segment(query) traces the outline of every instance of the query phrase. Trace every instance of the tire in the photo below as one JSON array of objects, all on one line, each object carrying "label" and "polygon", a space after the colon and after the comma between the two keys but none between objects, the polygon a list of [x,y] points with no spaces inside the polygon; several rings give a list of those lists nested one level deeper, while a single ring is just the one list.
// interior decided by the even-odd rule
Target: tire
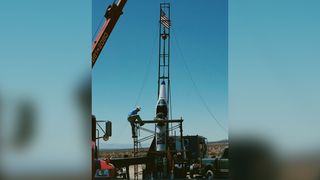
[{"label": "tire", "polygon": [[189,169],[189,174],[191,179],[195,178],[194,177],[194,170],[195,172],[194,167],[192,164]]},{"label": "tire", "polygon": [[209,180],[213,180],[214,178],[214,174],[212,170],[207,170],[206,175],[206,179]]},{"label": "tire", "polygon": [[190,172],[190,178],[192,178],[193,180],[194,176],[193,172]]}]

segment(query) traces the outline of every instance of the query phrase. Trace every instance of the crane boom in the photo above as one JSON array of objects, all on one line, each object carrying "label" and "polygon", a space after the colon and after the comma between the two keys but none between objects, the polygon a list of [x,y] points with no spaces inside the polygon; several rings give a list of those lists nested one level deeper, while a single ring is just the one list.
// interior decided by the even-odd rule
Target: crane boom
[{"label": "crane boom", "polygon": [[106,20],[105,21],[100,31],[92,45],[92,69],[99,56],[111,33],[121,14],[123,13],[122,10],[124,7],[127,1],[128,0],[118,0],[118,2],[116,3],[114,3],[107,8],[105,15]]}]

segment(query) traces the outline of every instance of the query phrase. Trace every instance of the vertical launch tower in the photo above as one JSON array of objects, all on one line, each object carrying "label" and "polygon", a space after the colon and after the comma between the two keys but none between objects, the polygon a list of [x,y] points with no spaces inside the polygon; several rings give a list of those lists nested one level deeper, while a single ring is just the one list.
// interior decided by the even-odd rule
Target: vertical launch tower
[{"label": "vertical launch tower", "polygon": [[170,16],[170,3],[161,3],[160,6],[159,32],[159,46],[158,69],[158,97],[155,120],[160,121],[156,125],[156,140],[157,144],[156,147],[156,151],[161,152],[166,152],[168,147],[167,146],[167,142],[169,133],[169,129],[167,121],[169,120],[170,100],[170,41],[170,29],[171,25]]},{"label": "vertical launch tower", "polygon": [[[138,147],[138,142],[142,142],[142,140],[151,139],[147,137],[154,138],[147,154],[146,161],[146,167],[143,173],[145,178],[170,179],[174,177],[174,173],[175,165],[179,165],[183,170],[185,167],[185,160],[184,156],[185,152],[183,140],[183,129],[182,125],[183,121],[182,117],[179,119],[172,119],[171,107],[170,84],[170,30],[171,26],[170,13],[170,3],[160,3],[159,30],[159,42],[158,71],[157,88],[158,90],[155,116],[153,120],[143,120],[143,124],[155,124],[155,130],[153,132],[154,134],[138,140],[134,143],[134,147]],[[138,170],[136,167],[135,172],[135,179],[138,179]],[[176,134],[176,129],[179,129],[180,133]],[[146,130],[145,128],[137,127],[141,130]],[[170,132],[174,132],[174,135],[170,136]],[[134,148],[134,152],[136,152],[138,148]],[[168,127],[170,123],[171,127]]]},{"label": "vertical launch tower", "polygon": [[[161,3],[160,6],[160,10],[159,31],[159,54],[158,75],[158,97],[160,92],[159,92],[162,81],[166,82],[168,88],[167,89],[167,93],[165,94],[169,95],[170,89],[170,29],[171,25],[170,16],[170,4],[168,3]],[[167,99],[169,103],[169,96]]]}]

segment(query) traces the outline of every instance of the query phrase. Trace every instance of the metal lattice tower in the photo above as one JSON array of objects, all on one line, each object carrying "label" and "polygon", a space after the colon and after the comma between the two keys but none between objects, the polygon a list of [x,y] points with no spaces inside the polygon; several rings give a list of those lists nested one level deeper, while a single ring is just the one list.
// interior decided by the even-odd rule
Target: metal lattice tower
[{"label": "metal lattice tower", "polygon": [[[166,91],[167,97],[168,111],[169,113],[171,108],[170,99],[170,47],[170,29],[171,25],[170,14],[170,3],[160,3],[160,8],[159,29],[159,57],[158,64],[158,91],[157,98],[159,95],[159,91],[162,81],[166,81],[165,82],[167,86],[167,93]],[[167,143],[169,133],[167,130],[166,135],[166,141]],[[167,122],[166,126],[168,131],[169,127],[168,123]],[[168,117],[169,119],[170,115],[168,112]]]},{"label": "metal lattice tower", "polygon": [[[167,93],[166,91],[167,96],[168,114],[167,119],[168,121],[171,114],[170,111],[171,107],[170,100],[170,50],[170,29],[171,25],[170,14],[170,3],[161,3],[160,6],[159,28],[159,43],[158,76],[158,92],[157,96],[158,98],[161,84],[163,80],[166,83],[167,87]],[[169,174],[168,169],[168,164],[163,162],[161,163],[165,166],[163,168],[163,172],[162,172],[164,177],[168,177]],[[166,123],[166,138],[165,142],[168,142],[169,136],[169,123]],[[163,158],[166,158],[166,155],[169,149],[167,144],[166,149],[166,153],[165,153]],[[163,161],[162,159],[160,162]]]},{"label": "metal lattice tower", "polygon": [[[170,4],[168,3],[160,3],[159,29],[159,47],[158,68],[158,88],[157,99],[159,96],[159,91],[162,81],[166,82],[167,88],[167,98],[168,112],[170,112],[169,109],[171,109],[170,99],[170,43],[170,28],[171,24],[170,17]],[[137,137],[133,139],[134,143],[134,156],[137,156],[139,152],[139,148],[138,145],[139,141]],[[138,166],[134,165],[134,179],[137,180],[139,177]],[[166,123],[167,128],[166,137],[166,142],[168,142],[169,134],[169,123]],[[169,175],[167,171],[166,171],[168,167],[165,165],[163,173],[164,177]],[[169,119],[169,114],[168,116],[168,121]],[[168,151],[168,146],[167,149]]]},{"label": "metal lattice tower", "polygon": [[[158,91],[157,98],[159,95],[159,89],[162,81],[165,81],[167,85],[167,94],[168,96],[170,91],[170,28],[171,24],[170,17],[170,4],[168,3],[161,3],[160,6],[160,10],[159,31],[159,53],[158,74]],[[169,100],[169,96],[168,97],[168,103],[170,102]]]}]

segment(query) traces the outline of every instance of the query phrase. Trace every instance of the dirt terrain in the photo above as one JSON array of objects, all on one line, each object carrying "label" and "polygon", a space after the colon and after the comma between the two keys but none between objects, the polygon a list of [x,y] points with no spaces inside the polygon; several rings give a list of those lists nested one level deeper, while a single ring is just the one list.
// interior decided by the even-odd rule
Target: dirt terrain
[{"label": "dirt terrain", "polygon": [[[112,158],[118,158],[129,157],[133,157],[133,149],[103,149],[105,150],[100,150],[99,154],[99,158],[103,158],[108,156]],[[223,152],[224,149],[228,146],[228,142],[226,141],[223,141],[219,142],[209,142],[208,145],[208,154],[210,157],[213,156],[221,156]],[[140,147],[138,156],[146,156],[148,149],[149,148],[141,148]],[[134,169],[133,171],[134,166],[130,166],[130,177],[131,177],[135,176],[133,175]],[[142,166],[144,165],[138,165],[139,172],[142,172]],[[142,179],[142,175],[143,174],[139,173],[139,179]],[[196,177],[193,179],[202,179],[202,177]],[[187,179],[191,179],[188,174]]]}]

